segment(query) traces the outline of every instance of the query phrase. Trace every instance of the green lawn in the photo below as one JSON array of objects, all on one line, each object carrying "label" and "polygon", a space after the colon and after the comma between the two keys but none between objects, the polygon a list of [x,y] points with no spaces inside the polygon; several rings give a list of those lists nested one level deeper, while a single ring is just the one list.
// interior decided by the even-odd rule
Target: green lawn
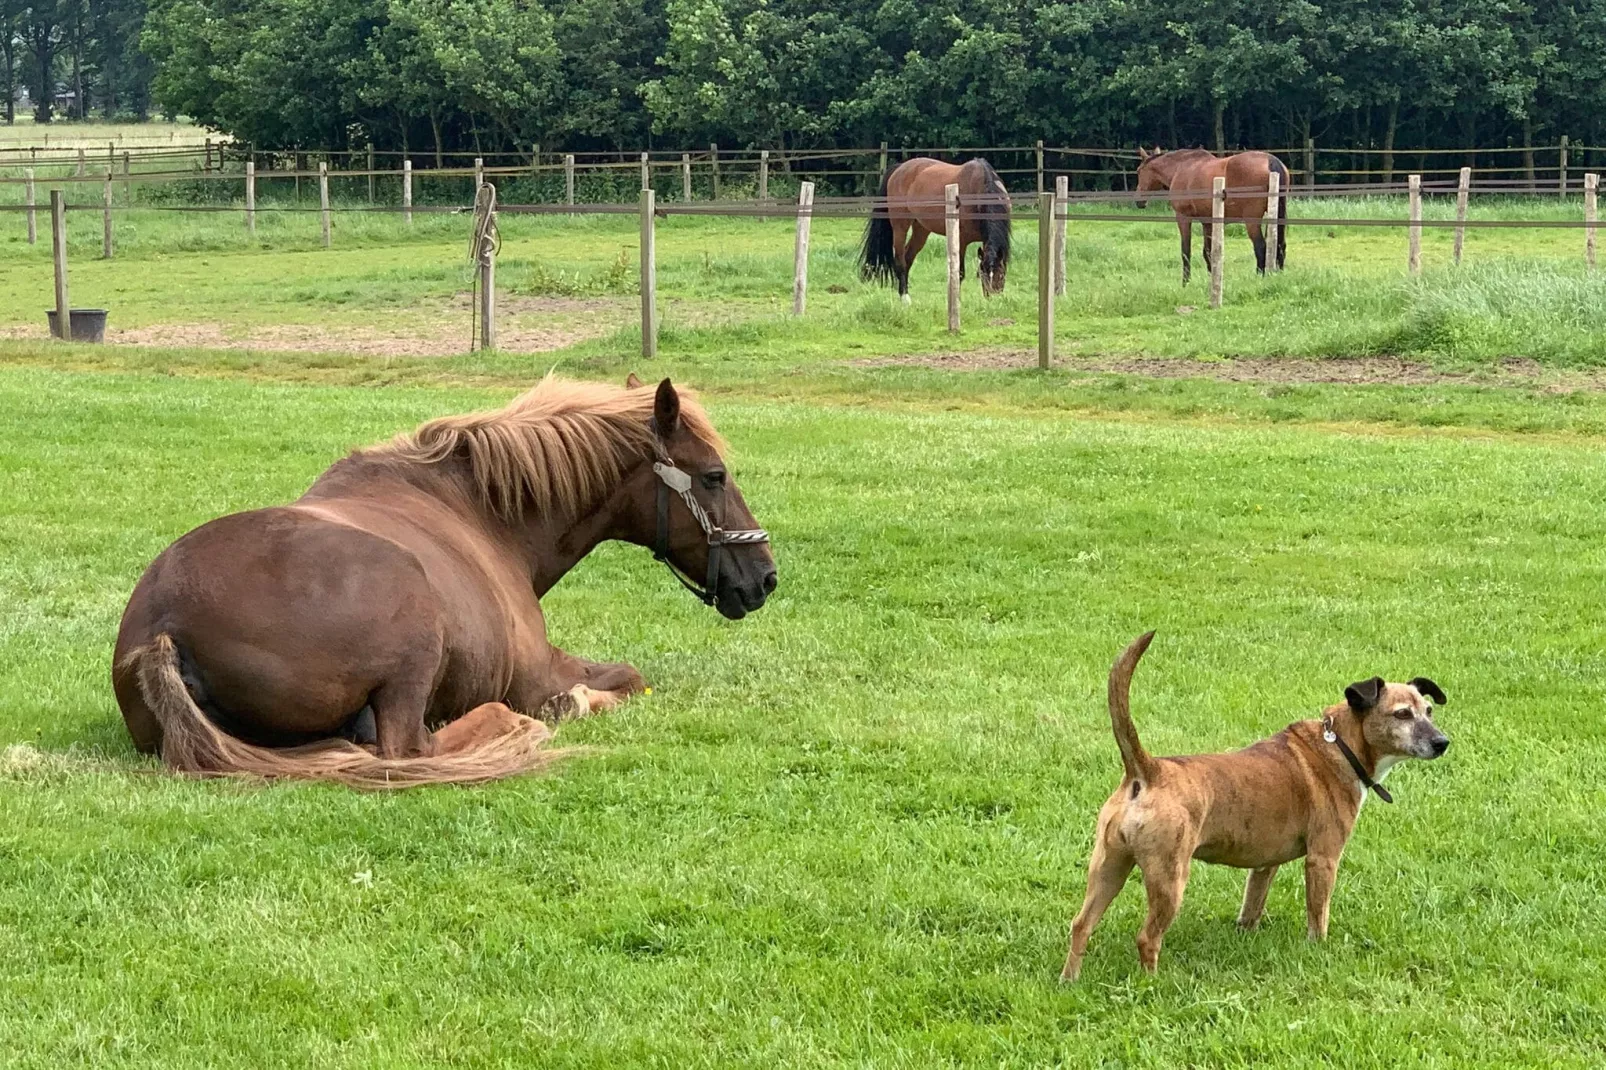
[{"label": "green lawn", "polygon": [[[1247,239],[1229,228],[1225,308],[1211,312],[1197,234],[1195,282],[1180,286],[1176,227],[1163,218],[1152,222],[1072,221],[1068,246],[1068,292],[1058,305],[1059,350],[1067,359],[1158,356],[1190,358],[1389,355],[1453,365],[1485,365],[1514,355],[1566,367],[1606,365],[1606,276],[1586,274],[1580,229],[1471,230],[1462,268],[1452,266],[1450,230],[1426,230],[1423,276],[1407,278],[1403,228],[1292,226],[1286,274],[1259,279]],[[254,240],[236,212],[194,214],[139,207],[117,214],[117,257],[102,262],[99,210],[69,213],[74,303],[112,309],[112,330],[138,332],[125,340],[377,353],[458,353],[467,347],[470,314],[466,216],[421,213],[410,228],[397,215],[336,214],[333,250],[321,249],[317,212],[262,212]],[[657,226],[663,354],[728,367],[745,362],[763,370],[895,355],[987,350],[1027,356],[1036,341],[1036,224],[1030,217],[1017,220],[1014,262],[1005,294],[984,302],[972,274],[964,293],[963,332],[947,333],[941,240],[933,240],[913,271],[913,306],[902,308],[889,291],[857,281],[858,219],[821,218],[815,224],[808,315],[798,322],[791,311],[793,227],[790,221],[671,216]],[[637,223],[633,216],[504,216],[499,269],[506,349],[544,353],[576,345],[583,357],[639,352]],[[29,247],[19,212],[3,212],[0,220],[0,335],[41,337],[52,285],[48,238]],[[1579,220],[1583,209],[1575,197],[1475,200],[1473,219]],[[1295,216],[1403,219],[1400,199],[1295,201]],[[1428,216],[1447,219],[1452,206],[1433,199]],[[15,186],[0,188],[0,199],[20,197]]]},{"label": "green lawn", "polygon": [[[128,589],[170,539],[217,513],[289,499],[343,451],[442,413],[495,403],[549,364],[513,356],[428,363],[5,345],[0,365],[0,744],[0,807],[0,1048],[12,1065],[538,1065],[1599,1066],[1606,1057],[1602,806],[1605,477],[1599,396],[1480,388],[1296,387],[824,366],[828,326],[805,328],[796,359],[780,359],[784,332],[755,326],[753,348],[671,340],[666,367],[705,386],[754,513],[773,531],[782,587],[763,613],[731,625],[690,600],[641,550],[611,547],[588,560],[548,598],[554,641],[587,656],[634,660],[655,694],[559,734],[599,750],[546,778],[373,797],[320,786],[195,783],[158,775],[128,747],[106,680],[112,637]],[[1160,635],[1134,686],[1137,725],[1154,753],[1237,747],[1316,711],[1359,677],[1432,675],[1451,696],[1439,719],[1455,743],[1446,759],[1394,773],[1395,806],[1367,806],[1341,869],[1328,944],[1306,945],[1298,867],[1280,877],[1261,933],[1233,930],[1242,874],[1199,866],[1154,980],[1138,972],[1132,941],[1143,907],[1135,885],[1111,908],[1076,987],[1056,983],[1098,807],[1121,773],[1101,698],[1108,662],[1148,627]],[[628,363],[601,343],[561,362],[612,379]],[[215,267],[256,272],[271,257],[340,258],[344,253],[216,254]],[[265,316],[280,304],[267,277],[234,292]],[[738,257],[759,226],[730,224],[717,256]],[[1294,274],[1229,292],[1306,286]],[[1131,255],[1171,264],[1157,238]],[[1317,273],[1322,242],[1292,246]],[[841,317],[880,299],[849,293]],[[852,336],[891,347],[874,324]]]}]

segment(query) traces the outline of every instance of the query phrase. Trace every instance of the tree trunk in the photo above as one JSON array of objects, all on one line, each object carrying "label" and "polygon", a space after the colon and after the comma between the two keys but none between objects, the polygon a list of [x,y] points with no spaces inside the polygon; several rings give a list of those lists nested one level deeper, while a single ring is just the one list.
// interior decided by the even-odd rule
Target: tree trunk
[{"label": "tree trunk", "polygon": [[1224,116],[1225,103],[1218,99],[1213,102],[1213,118],[1215,150],[1218,154],[1225,152]]},{"label": "tree trunk", "polygon": [[4,36],[0,43],[0,54],[3,58],[5,69],[5,121],[7,125],[15,125],[15,98],[16,94],[14,40],[8,27],[0,27],[0,35]]},{"label": "tree trunk", "polygon": [[1176,118],[1176,102],[1173,98],[1168,101],[1168,122],[1167,133],[1168,139],[1166,147],[1172,149],[1179,148]]},{"label": "tree trunk", "polygon": [[81,57],[82,27],[81,8],[80,13],[75,16],[71,57],[74,98],[73,110],[77,120],[82,121],[86,116]]},{"label": "tree trunk", "polygon": [[1398,96],[1389,102],[1383,145],[1383,180],[1385,184],[1392,183],[1394,174],[1394,151],[1397,128],[1399,105]]},{"label": "tree trunk", "polygon": [[430,121],[434,140],[435,154],[435,166],[437,170],[443,169],[443,151],[441,129],[438,114],[433,108],[430,112]]},{"label": "tree trunk", "polygon": [[35,122],[45,124],[52,120],[53,87],[50,73],[54,56],[52,37],[53,26],[40,27],[35,25],[30,32],[30,48],[35,60],[38,92],[35,98]]}]

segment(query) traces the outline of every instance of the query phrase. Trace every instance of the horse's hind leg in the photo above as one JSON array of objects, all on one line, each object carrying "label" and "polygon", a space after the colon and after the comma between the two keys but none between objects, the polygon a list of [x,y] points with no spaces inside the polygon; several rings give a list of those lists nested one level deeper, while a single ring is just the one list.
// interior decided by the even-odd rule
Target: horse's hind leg
[{"label": "horse's hind leg", "polygon": [[1182,285],[1188,285],[1191,275],[1191,253],[1192,221],[1189,217],[1178,216],[1177,223],[1179,228],[1182,272]]},{"label": "horse's hind leg", "polygon": [[1259,219],[1251,219],[1246,221],[1246,225],[1255,253],[1258,273],[1264,275],[1267,268],[1267,246]]},{"label": "horse's hind leg", "polygon": [[597,663],[576,657],[553,647],[550,661],[538,678],[515,679],[507,700],[514,708],[540,714],[542,720],[556,721],[602,711],[613,707],[645,689],[645,682],[639,671],[627,663]]},{"label": "horse's hind leg", "polygon": [[907,292],[907,282],[909,271],[914,260],[923,248],[930,233],[922,224],[917,221],[912,223],[903,256],[903,277],[904,281],[903,298],[905,303],[909,303],[909,298]]},{"label": "horse's hind leg", "polygon": [[905,304],[909,303],[908,286],[908,261],[905,255],[906,244],[912,224],[910,220],[894,217],[892,221],[894,274],[898,284],[899,296]]}]

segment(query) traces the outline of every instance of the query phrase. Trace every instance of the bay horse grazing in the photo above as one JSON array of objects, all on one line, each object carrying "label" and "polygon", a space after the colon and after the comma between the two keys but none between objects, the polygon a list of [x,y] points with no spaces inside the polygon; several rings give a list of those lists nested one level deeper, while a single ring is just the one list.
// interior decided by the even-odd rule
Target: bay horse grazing
[{"label": "bay horse grazing", "polygon": [[866,281],[896,281],[903,301],[908,304],[908,270],[931,233],[945,233],[945,185],[958,184],[961,199],[959,233],[961,280],[965,271],[965,254],[971,244],[981,243],[977,264],[985,297],[1003,291],[1010,253],[1011,219],[1007,189],[987,160],[978,158],[958,166],[925,157],[916,157],[900,164],[885,175],[864,237],[860,259],[861,277]]},{"label": "bay horse grazing", "polygon": [[665,379],[653,390],[632,379],[625,389],[549,378],[499,410],[442,418],[334,463],[295,503],[219,517],[183,536],[156,558],[136,585],[123,617],[114,653],[113,690],[135,744],[177,770],[204,775],[247,774],[325,779],[371,788],[489,780],[550,762],[548,719],[606,709],[644,688],[632,666],[589,662],[550,645],[539,599],[596,545],[611,538],[650,547],[690,590],[732,620],[760,608],[777,584],[768,544],[724,464],[722,440],[702,408]]},{"label": "bay horse grazing", "polygon": [[[1204,149],[1147,152],[1141,148],[1137,187],[1138,194],[1167,189],[1181,235],[1182,280],[1185,285],[1191,277],[1191,240],[1193,220],[1200,220],[1205,230],[1205,255],[1207,270],[1212,266],[1208,228],[1212,213],[1212,179],[1223,176],[1227,192],[1224,219],[1244,222],[1255,252],[1258,272],[1264,275],[1267,265],[1267,249],[1261,226],[1269,198],[1269,175],[1276,172],[1281,180],[1277,214],[1280,223],[1286,219],[1289,175],[1282,162],[1270,154],[1253,150],[1221,158]],[[1280,271],[1285,261],[1287,227],[1279,224],[1275,264]],[[1138,208],[1147,207],[1146,198],[1135,201]]]}]

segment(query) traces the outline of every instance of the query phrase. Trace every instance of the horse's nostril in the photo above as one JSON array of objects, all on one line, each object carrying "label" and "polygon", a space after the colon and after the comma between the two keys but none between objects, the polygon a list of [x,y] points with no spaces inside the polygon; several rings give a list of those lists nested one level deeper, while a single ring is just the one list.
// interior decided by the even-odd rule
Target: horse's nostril
[{"label": "horse's nostril", "polygon": [[766,597],[775,590],[778,584],[778,575],[776,570],[772,569],[765,574],[762,581],[762,586]]}]

